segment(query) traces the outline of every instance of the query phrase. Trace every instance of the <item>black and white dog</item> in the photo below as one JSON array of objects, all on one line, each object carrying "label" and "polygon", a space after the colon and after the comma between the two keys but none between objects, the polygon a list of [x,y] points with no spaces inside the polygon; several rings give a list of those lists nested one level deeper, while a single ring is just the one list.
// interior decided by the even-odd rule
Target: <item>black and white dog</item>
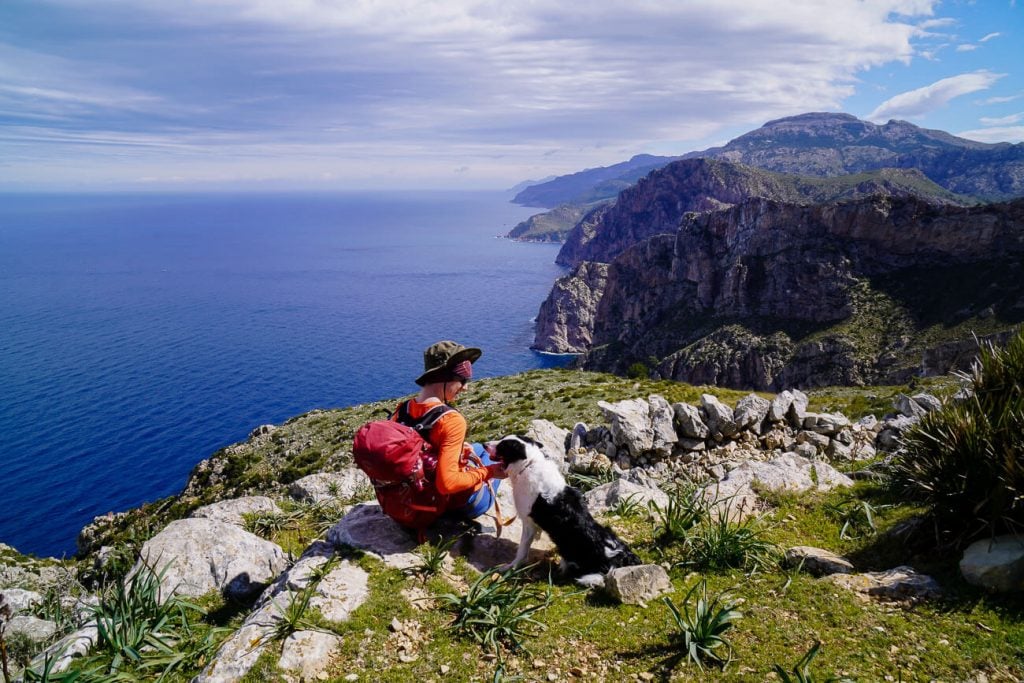
[{"label": "black and white dog", "polygon": [[517,513],[522,521],[522,535],[515,558],[509,567],[514,568],[525,562],[538,528],[546,532],[555,544],[562,558],[561,571],[583,585],[594,585],[603,581],[603,575],[613,568],[643,564],[640,560],[614,532],[596,521],[587,508],[581,492],[567,484],[556,463],[545,456],[538,443],[526,437],[508,436],[497,442],[490,442],[485,446],[492,459],[503,464],[510,481]]}]

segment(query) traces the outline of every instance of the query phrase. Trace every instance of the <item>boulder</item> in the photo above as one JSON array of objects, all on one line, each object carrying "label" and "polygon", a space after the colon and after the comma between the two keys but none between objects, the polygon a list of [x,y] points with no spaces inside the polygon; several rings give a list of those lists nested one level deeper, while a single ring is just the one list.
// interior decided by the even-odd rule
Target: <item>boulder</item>
[{"label": "boulder", "polygon": [[1014,535],[1003,535],[992,538],[987,538],[974,542],[965,550],[959,565],[962,574],[967,582],[993,592],[1016,592],[1024,590],[1024,540]]},{"label": "boulder", "polygon": [[767,416],[771,405],[770,401],[751,393],[739,400],[734,410],[734,421],[738,430],[748,430],[760,432],[762,424]]},{"label": "boulder", "polygon": [[659,488],[634,483],[621,478],[614,481],[594,488],[584,495],[585,500],[592,514],[597,515],[605,513],[623,501],[631,500],[646,508],[652,502],[664,508],[668,504],[669,498],[667,494]]},{"label": "boulder", "polygon": [[158,573],[166,569],[161,584],[161,598],[165,600],[174,594],[197,598],[215,589],[230,598],[243,600],[257,593],[276,578],[288,566],[288,561],[280,546],[245,531],[239,527],[210,519],[192,518],[173,521],[162,531],[144,544],[140,553],[141,558],[129,574],[134,577],[145,562]]},{"label": "boulder", "polygon": [[928,412],[912,398],[903,394],[899,394],[894,401],[893,404],[897,411],[903,416],[914,419],[919,419]]},{"label": "boulder", "polygon": [[886,571],[857,574],[831,574],[823,579],[868,597],[895,602],[914,602],[935,597],[941,594],[941,590],[937,582],[929,576],[917,573],[911,566],[900,566]]},{"label": "boulder", "polygon": [[652,450],[662,456],[669,456],[679,438],[674,425],[674,409],[665,398],[659,395],[652,395],[648,398],[653,436]]},{"label": "boulder", "polygon": [[417,545],[415,534],[405,529],[384,514],[376,502],[368,502],[356,505],[336,524],[328,531],[327,538],[328,542],[336,546],[349,546],[375,554],[389,566],[404,570],[419,564],[419,557],[413,552]]},{"label": "boulder", "polygon": [[941,401],[936,397],[930,394],[924,393],[913,394],[911,398],[917,405],[927,412],[931,412],[940,409],[942,405]]},{"label": "boulder", "polygon": [[614,444],[625,449],[631,457],[636,457],[652,448],[654,441],[654,432],[650,417],[650,405],[647,401],[640,399],[630,399],[613,403],[599,401],[598,405],[609,423]]},{"label": "boulder", "polygon": [[711,394],[703,394],[701,400],[708,428],[712,435],[716,433],[728,437],[736,434],[738,430],[734,418],[734,411]]},{"label": "boulder", "polygon": [[539,442],[542,449],[548,457],[560,463],[565,463],[567,452],[566,445],[570,435],[570,431],[560,427],[547,420],[537,419],[531,421],[526,431],[525,435]]},{"label": "boulder", "polygon": [[42,595],[34,591],[25,590],[14,588],[5,588],[0,591],[3,597],[3,602],[10,606],[14,615],[28,611],[35,605],[42,603],[43,599]]},{"label": "boulder", "polygon": [[347,503],[374,499],[372,487],[367,475],[357,468],[351,467],[338,472],[324,472],[308,475],[293,482],[289,487],[289,495],[296,500],[317,503],[340,501]]},{"label": "boulder", "polygon": [[803,428],[827,436],[833,436],[840,432],[841,430],[850,426],[850,420],[845,416],[838,413],[806,413],[801,424]]},{"label": "boulder", "polygon": [[770,422],[775,423],[781,422],[786,419],[789,409],[793,402],[794,397],[791,391],[784,390],[773,398],[770,402],[767,418]]},{"label": "boulder", "polygon": [[613,569],[606,575],[604,586],[608,594],[619,602],[625,604],[642,605],[673,589],[671,582],[666,571],[662,566],[654,564],[623,567]]},{"label": "boulder", "polygon": [[[201,673],[193,679],[193,683],[234,683],[243,679],[263,653],[272,642],[275,626],[287,604],[287,600],[280,603],[268,600],[248,616],[241,627],[225,641],[221,645],[215,656]],[[284,598],[284,594],[279,594],[279,598]],[[287,598],[292,599],[292,593]]]},{"label": "boulder", "polygon": [[[47,660],[51,660],[49,668],[52,673],[59,673],[67,670],[71,665],[74,659],[85,656],[95,645],[99,639],[98,630],[94,624],[89,624],[65,636],[32,659],[27,668],[41,674],[47,665]],[[44,680],[41,676],[39,680]]]},{"label": "boulder", "polygon": [[824,451],[828,446],[831,440],[826,436],[813,431],[800,431],[795,436],[796,443],[801,444],[810,444],[814,446],[817,451]]},{"label": "boulder", "polygon": [[854,567],[849,560],[830,551],[810,546],[795,546],[786,550],[784,555],[783,564],[790,568],[800,568],[805,571],[816,576],[820,576],[841,573],[854,573]]},{"label": "boulder", "polygon": [[302,630],[291,634],[284,641],[278,663],[278,667],[289,675],[292,680],[305,681],[314,681],[329,668],[333,656],[341,644],[341,637],[330,632]]},{"label": "boulder", "polygon": [[675,423],[680,434],[689,439],[704,441],[709,435],[709,429],[702,419],[699,411],[696,407],[686,403],[676,403],[672,405],[674,411]]},{"label": "boulder", "polygon": [[589,429],[585,423],[579,422],[574,425],[571,433],[568,451],[569,455],[578,451],[587,445],[587,437]]},{"label": "boulder", "polygon": [[6,631],[7,636],[18,634],[28,638],[34,642],[41,642],[49,640],[56,632],[57,626],[54,622],[38,618],[34,616],[21,615],[13,617],[7,626]]},{"label": "boulder", "polygon": [[244,515],[264,513],[278,513],[282,511],[273,500],[264,496],[248,496],[234,499],[220,501],[207,505],[198,508],[191,513],[190,517],[208,519],[241,527],[245,525]]}]

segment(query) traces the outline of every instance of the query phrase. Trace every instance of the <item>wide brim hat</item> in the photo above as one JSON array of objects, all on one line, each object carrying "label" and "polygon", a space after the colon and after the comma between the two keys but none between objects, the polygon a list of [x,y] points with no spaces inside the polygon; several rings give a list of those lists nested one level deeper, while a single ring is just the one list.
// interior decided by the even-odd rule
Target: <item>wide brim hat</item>
[{"label": "wide brim hat", "polygon": [[434,343],[424,351],[424,371],[415,381],[417,385],[423,386],[434,381],[441,381],[444,371],[450,371],[465,360],[473,363],[481,357],[482,353],[481,349],[473,347],[467,347],[454,341],[447,340]]}]

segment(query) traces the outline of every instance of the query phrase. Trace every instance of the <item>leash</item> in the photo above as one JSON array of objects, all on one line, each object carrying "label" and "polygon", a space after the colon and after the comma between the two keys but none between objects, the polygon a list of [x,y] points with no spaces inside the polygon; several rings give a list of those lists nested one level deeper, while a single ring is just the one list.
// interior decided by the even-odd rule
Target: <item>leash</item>
[{"label": "leash", "polygon": [[[513,515],[507,519],[504,519],[501,512],[501,505],[495,490],[491,481],[489,479],[484,482],[490,490],[491,496],[494,503],[495,511],[493,515],[489,513],[483,513],[494,520],[496,527],[496,537],[501,539],[503,527],[510,525],[516,520],[516,515]],[[465,454],[468,460],[480,467],[486,467],[480,457],[475,454],[472,450],[467,450]]]}]

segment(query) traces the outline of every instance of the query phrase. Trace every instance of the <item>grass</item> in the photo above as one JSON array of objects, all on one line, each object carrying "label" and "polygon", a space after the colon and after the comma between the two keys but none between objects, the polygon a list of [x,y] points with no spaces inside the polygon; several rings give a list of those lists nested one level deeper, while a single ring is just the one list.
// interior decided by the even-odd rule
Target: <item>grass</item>
[{"label": "grass", "polygon": [[[327,625],[307,609],[304,618],[341,636],[341,648],[328,680],[339,681],[354,673],[363,681],[498,680],[628,680],[655,671],[665,680],[766,680],[782,671],[792,678],[804,670],[816,680],[967,680],[983,672],[991,682],[1024,678],[1024,597],[991,597],[959,579],[956,554],[914,553],[894,531],[923,512],[923,506],[895,496],[882,484],[859,482],[852,490],[823,494],[764,494],[771,508],[755,529],[754,541],[777,546],[812,545],[845,555],[863,572],[909,564],[939,580],[945,597],[909,608],[866,601],[830,583],[765,561],[753,573],[750,561],[694,563],[686,542],[708,523],[702,518],[680,533],[664,538],[658,515],[626,514],[627,505],[607,522],[644,557],[667,562],[673,590],[667,597],[684,613],[685,596],[702,582],[709,598],[728,593],[744,616],[725,630],[733,662],[722,672],[707,658],[708,672],[680,662],[680,628],[666,604],[617,605],[602,597],[526,574],[505,583],[507,591],[526,591],[511,608],[480,609],[477,621],[453,628],[477,581],[476,595],[493,590],[491,574],[478,574],[458,557],[443,572],[409,575],[353,551],[348,556],[370,573],[369,598],[345,623]],[[699,402],[700,392],[713,392],[731,405],[745,393],[563,370],[548,370],[474,382],[462,405],[477,441],[524,429],[538,413],[521,403],[529,396],[565,428],[580,420],[593,424],[603,422],[595,403],[660,393],[671,401]],[[357,426],[397,400],[334,411],[318,411],[290,420],[269,437],[230,447],[215,457],[250,463],[234,480],[219,480],[215,467],[195,479],[182,498],[162,500],[114,520],[97,538],[130,538],[124,525],[138,524],[132,543],[191,506],[244,492],[283,492],[273,473],[286,466],[285,452],[315,450],[339,467],[346,462],[345,442]],[[185,609],[174,650],[194,656],[170,667],[168,681],[185,681],[200,670],[223,627],[236,628],[246,612],[212,600],[196,601],[201,610]],[[880,415],[890,397],[912,388],[904,386],[810,391],[812,410],[841,410],[859,404]],[[298,512],[295,527],[275,529],[271,535],[296,553],[334,513]],[[394,619],[416,626],[423,637],[401,652],[387,626]],[[247,682],[281,680],[269,655],[246,678]],[[155,680],[158,669],[135,665],[122,655],[123,669],[141,680]],[[76,665],[83,672],[110,662],[91,659]],[[871,524],[852,521],[869,510]],[[693,592],[687,611],[692,617],[698,592]],[[31,566],[32,558],[14,558],[11,562]],[[540,607],[519,617],[514,610]],[[154,650],[147,657],[174,657]],[[440,547],[421,550],[438,556]]]}]

